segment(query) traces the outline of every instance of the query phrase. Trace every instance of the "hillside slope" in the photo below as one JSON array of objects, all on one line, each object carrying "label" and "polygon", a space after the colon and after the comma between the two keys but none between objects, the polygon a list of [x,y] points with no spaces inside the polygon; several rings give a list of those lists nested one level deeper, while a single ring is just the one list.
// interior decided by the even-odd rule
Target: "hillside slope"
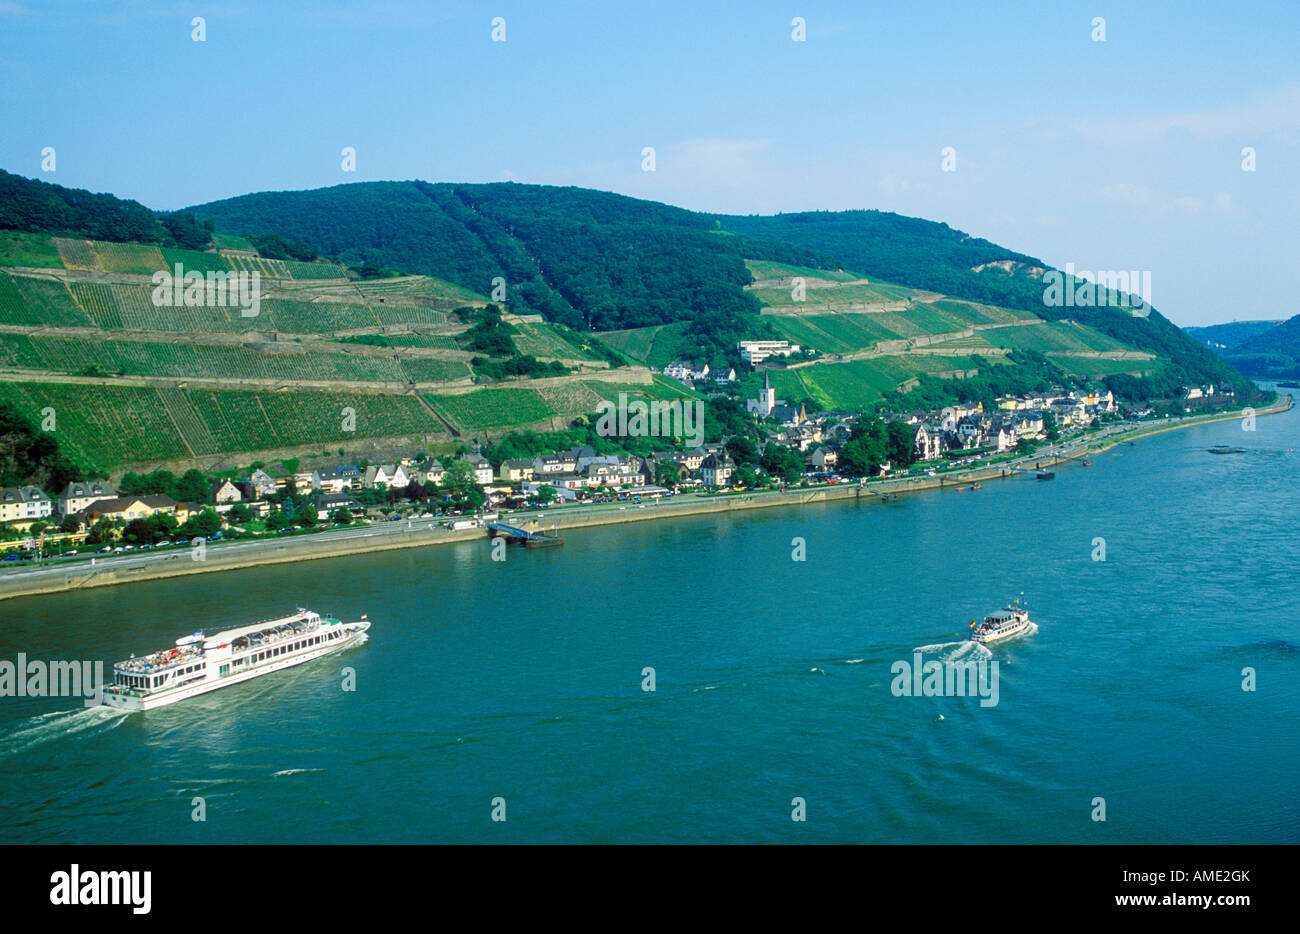
[{"label": "hillside slope", "polygon": [[369,260],[436,276],[481,291],[490,291],[493,277],[504,277],[512,310],[538,314],[573,327],[608,332],[689,322],[660,336],[674,340],[674,353],[693,352],[717,363],[730,354],[736,338],[776,336],[759,313],[764,298],[745,288],[754,280],[744,261],[770,261],[826,270],[849,269],[905,286],[992,306],[1029,311],[1045,320],[1074,320],[1127,347],[1162,357],[1169,364],[1142,378],[1116,375],[1115,388],[1135,396],[1175,395],[1181,386],[1214,383],[1249,391],[1247,380],[1156,312],[1144,319],[1117,308],[1053,308],[1043,305],[1042,262],[937,223],[874,211],[818,212],[767,217],[707,215],[642,200],[584,189],[514,184],[462,185],[411,182],[353,184],[312,191],[264,193],[196,206],[190,210],[225,233],[252,234],[274,231],[350,261]]},{"label": "hillside slope", "polygon": [[1179,385],[1213,384],[1233,386],[1240,394],[1252,390],[1246,378],[1155,310],[1147,317],[1138,317],[1121,307],[1054,307],[1044,304],[1043,272],[1050,267],[1035,258],[1016,253],[943,224],[879,211],[847,211],[843,212],[810,212],[763,216],[713,216],[726,230],[753,237],[777,239],[821,253],[843,267],[860,270],[912,287],[940,292],[956,298],[1030,312],[1047,320],[1073,319],[1122,343],[1164,357],[1170,365],[1140,388],[1127,376],[1109,380],[1117,392],[1127,395],[1173,395]]}]

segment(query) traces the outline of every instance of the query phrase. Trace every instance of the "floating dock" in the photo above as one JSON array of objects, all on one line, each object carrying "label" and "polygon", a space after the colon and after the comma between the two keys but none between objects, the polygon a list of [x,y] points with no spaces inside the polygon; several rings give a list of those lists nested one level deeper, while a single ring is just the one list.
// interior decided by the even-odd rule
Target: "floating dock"
[{"label": "floating dock", "polygon": [[529,548],[544,547],[563,544],[563,538],[557,534],[538,531],[532,531],[498,522],[491,522],[487,527],[489,537],[494,538],[501,537],[506,539],[508,545],[522,545]]}]

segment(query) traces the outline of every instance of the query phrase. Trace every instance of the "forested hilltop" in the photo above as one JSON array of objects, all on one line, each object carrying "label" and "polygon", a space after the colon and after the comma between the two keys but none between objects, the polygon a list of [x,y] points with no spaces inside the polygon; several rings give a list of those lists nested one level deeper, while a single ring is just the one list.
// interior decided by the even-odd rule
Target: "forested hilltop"
[{"label": "forested hilltop", "polygon": [[746,257],[816,266],[822,259],[807,249],[719,234],[717,223],[706,216],[670,206],[582,188],[502,184],[462,185],[411,181],[351,184],[309,191],[252,194],[191,208],[197,216],[226,232],[249,235],[272,233],[302,241],[351,265],[366,263],[444,279],[483,294],[490,294],[498,276],[508,284],[511,309],[520,314],[540,313],[553,322],[584,330],[611,330],[688,321],[694,342],[686,341],[682,352],[714,356],[755,327],[759,304],[742,290],[750,281]]}]

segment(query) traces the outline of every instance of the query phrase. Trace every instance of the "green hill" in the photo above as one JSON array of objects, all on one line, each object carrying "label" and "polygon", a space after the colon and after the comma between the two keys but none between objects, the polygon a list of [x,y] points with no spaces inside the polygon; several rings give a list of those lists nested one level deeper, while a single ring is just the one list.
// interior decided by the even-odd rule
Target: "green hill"
[{"label": "green hill", "polygon": [[1238,322],[1199,328],[1186,328],[1187,333],[1219,354],[1229,363],[1247,375],[1264,379],[1300,378],[1300,314],[1284,321],[1256,321]]},{"label": "green hill", "polygon": [[[321,448],[443,443],[516,428],[558,429],[620,391],[647,398],[690,397],[691,390],[647,371],[677,359],[703,359],[723,368],[737,363],[736,340],[785,337],[809,352],[773,377],[781,397],[829,409],[859,409],[916,390],[920,401],[1043,385],[1104,383],[1126,398],[1173,396],[1185,385],[1245,383],[1240,375],[1158,315],[1138,319],[1119,309],[1045,308],[1038,261],[930,222],[871,212],[735,218],[717,217],[593,190],[510,184],[361,183],[311,191],[258,193],[164,215],[129,202],[5,174],[0,181],[0,349],[0,398],[32,422],[51,408],[58,417],[59,448],[97,472],[160,463],[223,463],[258,452],[319,453]],[[155,302],[152,276],[177,264],[197,272],[260,274],[259,309]],[[500,278],[507,284],[503,314],[490,304]],[[743,392],[754,378],[740,366]]]}]

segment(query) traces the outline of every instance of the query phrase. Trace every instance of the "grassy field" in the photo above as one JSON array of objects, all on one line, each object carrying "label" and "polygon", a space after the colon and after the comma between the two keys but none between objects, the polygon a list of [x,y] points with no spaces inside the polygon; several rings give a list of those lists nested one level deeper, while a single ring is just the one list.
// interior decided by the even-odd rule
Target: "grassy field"
[{"label": "grassy field", "polygon": [[211,271],[217,271],[226,272],[231,271],[232,267],[228,260],[221,253],[173,248],[162,248],[161,253],[166,265],[162,267],[174,271],[175,264],[180,264],[185,272],[192,271],[199,271],[205,273]]},{"label": "grassy field", "polygon": [[58,250],[49,235],[6,230],[0,232],[0,266],[22,266],[56,268],[63,269],[63,263]]},{"label": "grassy field", "polygon": [[650,353],[656,336],[663,326],[600,332],[595,335],[606,344],[640,362],[645,363]]}]

